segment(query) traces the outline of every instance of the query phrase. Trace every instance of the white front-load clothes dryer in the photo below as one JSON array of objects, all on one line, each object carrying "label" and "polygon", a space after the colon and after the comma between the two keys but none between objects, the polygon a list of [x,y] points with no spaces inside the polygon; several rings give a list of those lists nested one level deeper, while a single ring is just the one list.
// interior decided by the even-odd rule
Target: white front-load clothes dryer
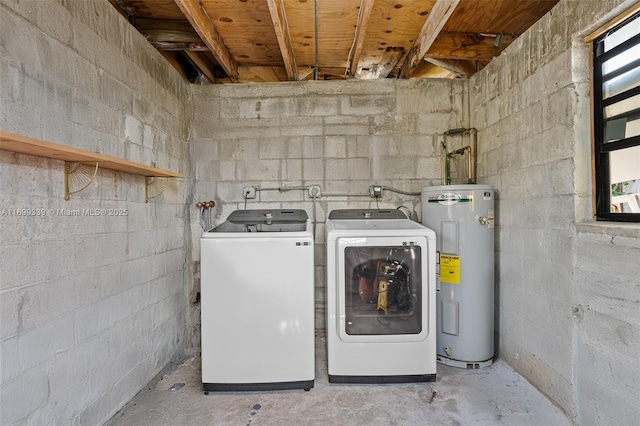
[{"label": "white front-load clothes dryer", "polygon": [[435,279],[435,232],[409,219],[399,210],[348,209],[331,211],[326,223],[327,256],[326,301],[327,305],[326,326],[329,383],[397,383],[434,381],[436,376]]},{"label": "white front-load clothes dryer", "polygon": [[314,251],[312,225],[305,210],[275,210],[239,210],[231,213],[227,221],[201,236],[201,317],[202,379],[204,391],[244,391],[298,389],[308,390],[314,386],[315,369],[314,316]]}]

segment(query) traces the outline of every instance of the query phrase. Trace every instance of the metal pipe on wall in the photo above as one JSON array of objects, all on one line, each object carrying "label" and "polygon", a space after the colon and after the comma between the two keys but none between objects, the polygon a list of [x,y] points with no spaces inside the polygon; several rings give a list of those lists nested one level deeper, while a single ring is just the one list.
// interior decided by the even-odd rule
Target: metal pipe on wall
[{"label": "metal pipe on wall", "polygon": [[[443,141],[441,147],[441,179],[442,185],[448,185],[451,183],[450,170],[450,163],[449,159],[454,155],[463,155],[467,151],[467,183],[476,183],[476,169],[477,133],[477,129],[473,128],[456,128],[454,129],[449,129],[443,133]],[[447,152],[447,136],[462,135],[469,133],[471,140],[469,145],[452,152]]]}]

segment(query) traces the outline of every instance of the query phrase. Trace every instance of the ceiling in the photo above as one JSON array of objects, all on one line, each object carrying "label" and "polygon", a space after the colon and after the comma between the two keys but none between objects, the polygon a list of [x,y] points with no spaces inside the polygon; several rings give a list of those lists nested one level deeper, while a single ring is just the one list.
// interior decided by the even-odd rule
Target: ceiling
[{"label": "ceiling", "polygon": [[467,78],[485,66],[520,35],[552,8],[560,0],[108,0],[190,82],[202,84],[219,83],[352,79],[403,78]]}]

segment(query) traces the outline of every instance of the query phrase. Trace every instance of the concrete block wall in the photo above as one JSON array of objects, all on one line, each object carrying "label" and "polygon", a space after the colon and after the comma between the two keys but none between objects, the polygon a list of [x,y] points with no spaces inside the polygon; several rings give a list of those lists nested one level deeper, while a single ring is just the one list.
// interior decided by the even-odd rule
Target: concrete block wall
[{"label": "concrete block wall", "polygon": [[573,310],[576,323],[575,342],[576,396],[578,407],[578,424],[635,424],[640,417],[640,407],[637,402],[640,398],[640,278],[640,230],[638,226],[617,226],[580,224],[578,228],[575,276],[575,300]]},{"label": "concrete block wall", "polygon": [[[144,201],[144,177],[101,169],[90,187],[64,201],[64,162],[0,151],[0,424],[74,425],[104,423],[184,347],[188,284],[184,266],[189,246],[188,217],[183,208],[188,190],[185,180],[171,180],[164,194],[146,205]],[[189,174],[189,153],[187,143],[190,89],[153,48],[105,1],[80,1],[2,0],[0,7],[0,129]]]},{"label": "concrete block wall", "polygon": [[[386,191],[378,203],[368,195],[370,185],[381,185],[407,192],[420,192],[422,187],[440,183],[439,137],[446,129],[468,126],[467,84],[463,81],[441,80],[312,82],[194,87],[193,123],[191,146],[195,177],[194,200],[215,200],[214,224],[220,224],[233,210],[246,207],[241,190],[247,186],[266,188],[321,186],[322,196],[316,201],[316,327],[324,329],[324,221],[331,210],[341,208],[395,208],[403,205],[411,209],[416,219],[420,218],[420,198]],[[313,204],[307,190],[285,191],[259,191],[256,200],[247,200],[246,208],[303,208],[313,217]],[[192,261],[196,270],[199,259],[199,237],[202,232],[194,207],[192,217]]]},{"label": "concrete block wall", "polygon": [[[629,359],[628,353],[596,344],[603,328],[586,325],[585,315],[592,322],[597,321],[593,312],[584,313],[584,303],[591,307],[583,290],[598,287],[599,280],[581,271],[587,265],[607,265],[606,258],[620,252],[627,267],[636,268],[627,262],[637,246],[633,239],[604,251],[604,245],[577,231],[576,224],[591,219],[591,149],[589,103],[589,46],[583,42],[583,37],[631,5],[633,1],[588,2],[561,0],[555,8],[527,31],[487,67],[470,79],[471,122],[479,131],[479,181],[493,185],[497,191],[496,217],[497,325],[500,356],[552,399],[580,424],[615,424],[637,414],[626,402],[630,395],[638,396],[640,383],[617,389],[606,385],[622,372],[638,378],[637,359]],[[620,299],[598,298],[599,312],[615,323],[613,311],[619,306],[628,309],[637,305],[637,288],[629,286],[618,293]],[[617,371],[601,371],[596,379],[591,377],[595,363],[620,367]],[[604,404],[597,404],[596,384],[613,396]],[[637,334],[637,321],[631,318],[620,321],[629,332]],[[627,339],[632,351],[639,352],[638,342]],[[618,277],[613,266],[603,269]],[[626,362],[635,361],[635,368]]]}]

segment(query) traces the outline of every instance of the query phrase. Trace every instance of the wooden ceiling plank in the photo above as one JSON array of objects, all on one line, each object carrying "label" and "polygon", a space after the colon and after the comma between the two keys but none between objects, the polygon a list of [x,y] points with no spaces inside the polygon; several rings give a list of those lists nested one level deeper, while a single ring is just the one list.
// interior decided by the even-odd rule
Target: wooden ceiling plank
[{"label": "wooden ceiling plank", "polygon": [[352,78],[355,74],[359,63],[365,41],[367,31],[370,21],[371,13],[373,9],[374,0],[361,0],[361,4],[358,17],[358,22],[356,26],[356,32],[354,38],[354,45],[351,57],[347,60],[348,70],[348,76]]},{"label": "wooden ceiling plank", "polygon": [[288,81],[288,75],[285,67],[265,66],[246,66],[240,65],[239,70],[240,80],[243,82],[273,82]]},{"label": "wooden ceiling plank", "polygon": [[413,70],[425,56],[444,26],[453,13],[455,9],[461,0],[438,0],[433,7],[405,61],[400,74],[402,78],[408,78]]},{"label": "wooden ceiling plank", "polygon": [[203,74],[211,83],[215,83],[215,74],[213,69],[209,63],[204,59],[206,58],[201,57],[199,53],[191,51],[186,51],[184,52],[191,61],[196,68],[200,70],[201,74]]},{"label": "wooden ceiling plank", "polygon": [[267,2],[276,35],[289,81],[298,81],[299,78],[292,44],[288,25],[286,25],[286,17],[284,8],[280,7],[281,2],[277,0],[267,0]]},{"label": "wooden ceiling plank", "polygon": [[239,78],[238,65],[223,42],[215,27],[204,10],[201,6],[198,0],[174,0],[204,42],[210,50],[218,62],[233,82],[237,82]]},{"label": "wooden ceiling plank", "polygon": [[449,71],[455,74],[460,77],[467,78],[471,76],[476,72],[477,68],[472,61],[451,60],[445,59],[429,58],[425,58],[425,61],[444,69]]}]

